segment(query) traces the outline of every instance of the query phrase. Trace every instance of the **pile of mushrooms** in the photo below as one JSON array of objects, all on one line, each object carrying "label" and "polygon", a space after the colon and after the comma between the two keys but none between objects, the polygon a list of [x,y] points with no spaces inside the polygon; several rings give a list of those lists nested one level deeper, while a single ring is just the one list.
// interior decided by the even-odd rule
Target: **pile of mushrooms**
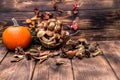
[{"label": "pile of mushrooms", "polygon": [[69,36],[69,33],[63,29],[62,21],[59,20],[55,18],[54,19],[52,13],[48,12],[46,12],[40,16],[39,15],[39,11],[40,10],[36,9],[33,11],[35,12],[35,16],[30,19],[26,19],[26,23],[28,24],[30,31],[34,37],[35,38],[36,36],[39,40],[39,41],[42,45],[43,46],[46,48],[50,48],[49,49],[58,47],[58,46],[63,44],[65,42],[66,38],[70,37]]},{"label": "pile of mushrooms", "polygon": [[[44,16],[40,17],[39,14],[38,10],[36,9],[35,15],[36,14],[33,18],[29,19],[26,20],[26,23],[28,23],[31,31],[33,28],[36,34],[35,37],[36,37],[40,40],[39,41],[42,45],[44,47],[48,49],[53,49],[54,47],[54,49],[60,46],[61,52],[62,53],[56,55],[60,55],[62,57],[66,57],[71,59],[72,58],[76,57],[80,59],[84,58],[85,57],[89,58],[90,57],[94,57],[100,54],[102,54],[102,50],[100,49],[99,44],[95,42],[96,43],[88,43],[88,41],[84,38],[80,38],[77,40],[72,40],[70,39],[71,35],[70,36],[69,32],[65,31],[63,28],[62,21],[55,19],[51,13],[47,14],[45,12]],[[48,53],[47,56],[49,56]],[[36,56],[39,57],[41,56]]]},{"label": "pile of mushrooms", "polygon": [[38,26],[39,28],[38,29],[37,36],[39,39],[42,45],[47,48],[55,48],[63,43],[65,40],[69,35],[69,33],[67,31],[63,30],[62,26],[62,22],[59,20],[53,19],[51,19],[45,22],[40,23]]},{"label": "pile of mushrooms", "polygon": [[100,45],[96,42],[93,42],[89,43],[85,38],[80,38],[77,40],[73,40],[69,39],[66,43],[67,44],[63,47],[62,48],[62,57],[66,57],[71,59],[72,58],[76,57],[80,59],[84,58],[85,56],[87,58],[94,57],[103,53],[99,46]]}]

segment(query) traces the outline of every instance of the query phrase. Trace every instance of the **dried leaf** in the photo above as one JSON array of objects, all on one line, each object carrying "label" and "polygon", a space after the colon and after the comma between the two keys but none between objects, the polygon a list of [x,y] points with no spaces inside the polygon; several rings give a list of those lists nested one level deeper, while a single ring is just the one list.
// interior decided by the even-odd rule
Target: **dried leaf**
[{"label": "dried leaf", "polygon": [[24,58],[14,58],[14,59],[10,61],[12,62],[18,62],[22,60]]},{"label": "dried leaf", "polygon": [[27,60],[31,60],[32,57],[31,56],[30,52],[25,52],[25,56]]},{"label": "dried leaf", "polygon": [[41,57],[42,56],[49,55],[50,53],[50,51],[44,51],[42,54],[41,52],[39,56]]},{"label": "dried leaf", "polygon": [[14,58],[24,58],[24,55],[13,55]]},{"label": "dried leaf", "polygon": [[42,47],[41,46],[36,49],[40,52]]},{"label": "dried leaf", "polygon": [[41,53],[30,53],[31,57],[39,57],[39,54]]},{"label": "dried leaf", "polygon": [[35,49],[30,49],[29,52],[36,53],[39,51]]},{"label": "dried leaf", "polygon": [[62,59],[56,59],[55,63],[56,61],[56,65],[61,65],[65,63],[66,62]]},{"label": "dried leaf", "polygon": [[96,50],[95,53],[92,54],[92,57],[94,57],[98,55],[103,54],[102,50]]},{"label": "dried leaf", "polygon": [[49,58],[47,57],[49,56],[42,56],[41,58],[40,56],[40,61],[38,63],[40,64]]},{"label": "dried leaf", "polygon": [[17,54],[24,55],[24,51],[23,48],[19,47],[15,48],[15,53]]},{"label": "dried leaf", "polygon": [[49,57],[54,57],[59,55],[63,52],[59,51],[55,52],[57,51],[54,52],[49,54]]}]

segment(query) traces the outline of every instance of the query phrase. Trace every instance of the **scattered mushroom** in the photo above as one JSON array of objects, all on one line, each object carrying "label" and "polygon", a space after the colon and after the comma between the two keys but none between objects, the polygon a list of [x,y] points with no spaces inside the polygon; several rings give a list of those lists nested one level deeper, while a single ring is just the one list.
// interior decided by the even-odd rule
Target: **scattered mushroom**
[{"label": "scattered mushroom", "polygon": [[[17,62],[25,58],[28,60],[34,59],[32,60],[38,61],[38,63],[41,63],[48,59],[49,57],[54,58],[52,57],[58,56],[71,59],[75,57],[81,59],[85,57],[89,58],[90,57],[94,57],[100,54],[102,54],[102,50],[100,48],[98,43],[91,43],[90,45],[86,39],[86,38],[81,37],[77,40],[74,40],[70,39],[72,35],[73,35],[79,32],[77,29],[78,29],[78,23],[75,22],[77,21],[73,21],[73,24],[70,26],[68,26],[76,32],[74,34],[70,34],[69,32],[64,30],[63,28],[62,21],[55,19],[53,19],[53,14],[49,13],[51,12],[46,12],[40,16],[39,15],[39,11],[36,7],[34,10],[35,16],[29,19],[26,19],[26,23],[28,23],[30,28],[30,31],[34,33],[34,35],[32,34],[33,39],[37,38],[41,44],[38,48],[32,48],[29,50],[25,52],[21,47],[17,47],[15,50],[16,55],[14,55],[14,59],[10,62]],[[61,52],[53,52],[52,54],[51,50],[46,50],[49,49],[54,49],[58,47],[59,46],[61,46],[60,51]],[[64,62],[62,59],[56,59],[56,65],[60,65],[65,63]],[[58,9],[55,3],[54,8],[54,9],[61,13],[63,11],[59,9]],[[75,2],[74,6],[74,10],[76,13],[77,9],[77,5]],[[44,46],[45,50],[40,49]],[[42,47],[41,46],[42,44]]]}]

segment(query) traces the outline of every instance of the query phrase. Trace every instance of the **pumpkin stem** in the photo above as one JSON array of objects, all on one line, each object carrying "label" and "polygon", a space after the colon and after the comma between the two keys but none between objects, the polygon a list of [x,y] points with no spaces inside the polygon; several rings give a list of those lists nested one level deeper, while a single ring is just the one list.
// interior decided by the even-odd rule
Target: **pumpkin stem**
[{"label": "pumpkin stem", "polygon": [[16,19],[14,18],[12,18],[12,20],[14,24],[14,26],[19,26],[19,25]]}]

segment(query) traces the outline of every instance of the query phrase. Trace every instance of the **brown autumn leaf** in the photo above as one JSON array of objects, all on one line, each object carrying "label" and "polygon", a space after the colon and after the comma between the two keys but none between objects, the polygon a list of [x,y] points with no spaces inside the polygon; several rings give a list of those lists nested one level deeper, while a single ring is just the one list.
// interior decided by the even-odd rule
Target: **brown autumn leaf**
[{"label": "brown autumn leaf", "polygon": [[49,55],[50,53],[50,51],[44,51],[44,52],[39,54],[40,58],[42,56]]}]

